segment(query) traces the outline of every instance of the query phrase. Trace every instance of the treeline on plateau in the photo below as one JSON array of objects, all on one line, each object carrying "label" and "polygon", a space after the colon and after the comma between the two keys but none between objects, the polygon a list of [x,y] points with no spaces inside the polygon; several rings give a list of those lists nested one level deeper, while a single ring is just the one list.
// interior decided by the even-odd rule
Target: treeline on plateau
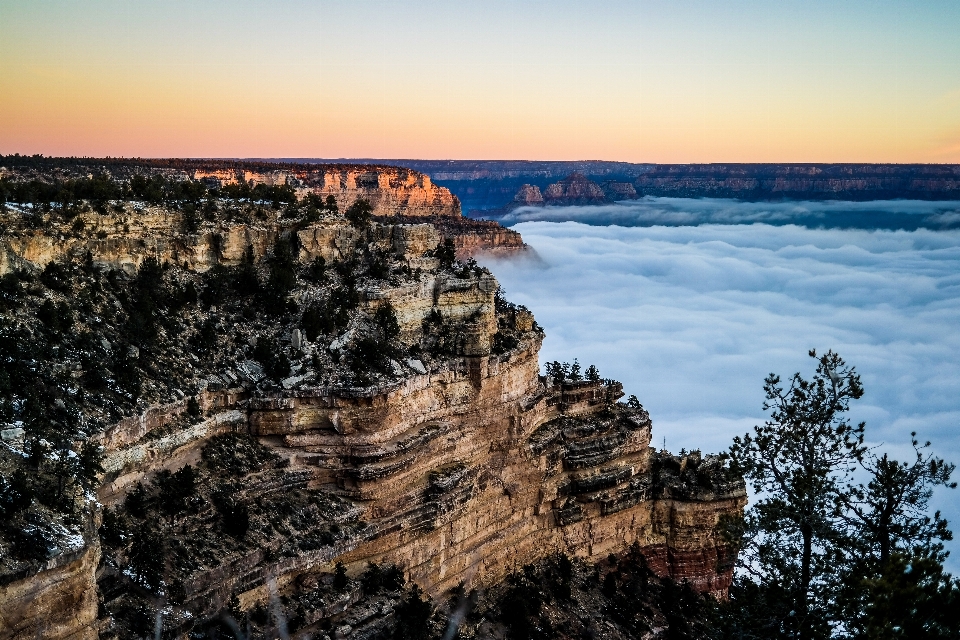
[{"label": "treeline on plateau", "polygon": [[[203,181],[169,179],[162,175],[143,176],[135,175],[128,180],[116,180],[104,172],[91,177],[71,179],[50,182],[38,180],[14,181],[7,178],[0,180],[0,205],[10,202],[47,211],[54,209],[64,212],[77,211],[83,203],[88,202],[93,209],[105,213],[110,202],[135,200],[155,205],[162,204],[177,207],[187,204],[198,206],[206,198],[223,198],[251,202],[269,202],[275,207],[297,202],[295,191],[290,185],[249,184],[244,182],[216,187],[212,187]],[[325,201],[317,201],[317,206],[325,206]]]},{"label": "treeline on plateau", "polygon": [[796,373],[785,384],[773,373],[764,382],[768,420],[745,436],[736,438],[729,452],[731,467],[751,483],[756,495],[744,518],[724,522],[722,528],[728,539],[742,548],[729,600],[717,608],[714,637],[784,639],[868,638],[941,639],[960,637],[960,582],[944,571],[944,543],[953,537],[940,512],[929,514],[929,501],[935,487],[956,488],[950,478],[955,466],[929,453],[930,442],[921,445],[911,433],[912,456],[901,462],[864,445],[865,423],[853,424],[845,417],[851,401],[861,398],[864,392],[858,373],[833,351],[820,356],[810,351],[817,362],[816,374],[809,380]]}]

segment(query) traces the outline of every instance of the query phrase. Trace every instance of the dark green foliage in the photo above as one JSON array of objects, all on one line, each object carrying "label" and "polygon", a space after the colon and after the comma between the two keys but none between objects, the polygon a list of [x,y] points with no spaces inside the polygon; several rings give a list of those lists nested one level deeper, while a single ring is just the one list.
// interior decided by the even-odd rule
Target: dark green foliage
[{"label": "dark green foliage", "polygon": [[216,347],[218,338],[217,323],[215,319],[211,317],[206,319],[197,329],[196,333],[190,338],[190,345],[194,353],[203,356],[208,356]]},{"label": "dark green foliage", "polygon": [[11,518],[29,507],[33,499],[33,490],[30,484],[30,479],[23,469],[16,469],[9,478],[0,474],[0,518]]},{"label": "dark green foliage", "polygon": [[175,522],[176,517],[193,506],[196,495],[196,476],[194,468],[190,465],[186,465],[173,474],[168,470],[162,469],[157,473],[153,481],[153,485],[156,493],[155,502],[160,512],[169,517],[171,523]]},{"label": "dark green foliage", "polygon": [[45,300],[40,306],[37,311],[37,318],[56,335],[62,333],[68,332],[72,327],[74,320],[73,314],[69,307],[66,303],[55,303],[50,300]]},{"label": "dark green foliage", "polygon": [[[817,373],[810,382],[795,374],[787,391],[780,387],[778,376],[770,375],[764,383],[772,418],[730,447],[734,471],[745,473],[759,495],[743,521],[729,520],[722,526],[731,543],[742,546],[741,561],[750,570],[738,575],[730,591],[730,600],[716,609],[716,637],[812,638],[945,638],[960,635],[960,617],[942,613],[942,606],[959,601],[960,586],[943,572],[942,541],[952,536],[940,514],[926,514],[934,486],[956,487],[949,481],[954,466],[925,452],[913,437],[914,460],[907,464],[871,453],[863,445],[864,424],[853,426],[842,418],[850,400],[863,396],[858,375],[831,351],[818,359]],[[851,473],[859,465],[868,481],[855,485]]]},{"label": "dark green foliage", "polygon": [[914,431],[910,436],[915,455],[910,463],[893,460],[886,454],[879,456],[868,453],[861,458],[861,465],[869,477],[868,483],[855,486],[840,497],[847,510],[847,520],[856,530],[857,538],[867,552],[881,564],[886,564],[896,549],[930,548],[939,540],[952,540],[952,534],[938,510],[931,518],[928,514],[929,501],[934,487],[956,488],[958,483],[949,481],[956,466],[925,452],[931,446],[930,441],[920,446]]},{"label": "dark green foliage", "polygon": [[366,594],[371,595],[379,593],[383,590],[390,592],[396,591],[402,588],[405,582],[403,572],[397,566],[393,565],[382,566],[376,563],[368,563],[368,566],[360,578],[361,584]]},{"label": "dark green foliage", "polygon": [[100,475],[104,470],[102,466],[103,456],[103,448],[95,442],[87,441],[81,444],[75,458],[75,467],[71,469],[71,477],[68,482],[73,481],[80,489],[93,494],[100,485]]},{"label": "dark green foliage", "polygon": [[146,517],[148,506],[148,495],[145,487],[141,482],[137,482],[133,490],[126,495],[124,505],[128,513],[134,517],[142,519]]},{"label": "dark green foliage", "polygon": [[569,600],[571,596],[571,582],[573,575],[573,563],[567,555],[562,553],[557,553],[550,557],[547,564],[547,582],[548,586],[556,598],[563,600]]},{"label": "dark green foliage", "polygon": [[201,409],[196,397],[191,395],[187,402],[186,408],[187,414],[193,418],[198,418],[201,414]]},{"label": "dark green foliage", "polygon": [[326,262],[323,256],[319,256],[310,262],[304,272],[304,278],[316,284],[324,284],[326,281]]},{"label": "dark green foliage", "polygon": [[70,272],[65,265],[57,261],[52,261],[46,264],[40,276],[40,281],[46,286],[51,289],[62,293],[70,291],[71,285],[71,279]]},{"label": "dark green foliage", "polygon": [[372,278],[383,280],[389,279],[390,273],[390,266],[388,256],[380,251],[376,251],[371,253],[367,267],[367,275]]},{"label": "dark green foliage", "polygon": [[220,194],[224,197],[251,202],[270,203],[274,208],[278,208],[282,205],[296,202],[295,190],[289,185],[268,185],[263,183],[252,186],[248,183],[240,182],[241,183],[221,186]]},{"label": "dark green foliage", "polygon": [[816,376],[809,382],[796,373],[785,390],[780,384],[780,378],[772,374],[765,380],[766,401],[763,408],[771,410],[771,418],[762,426],[755,427],[754,433],[735,440],[730,452],[735,468],[743,473],[761,496],[747,515],[747,536],[744,540],[745,552],[761,573],[761,581],[784,585],[792,603],[793,619],[782,621],[802,638],[813,638],[829,632],[829,604],[834,570],[838,567],[837,554],[842,552],[842,543],[834,514],[836,505],[846,491],[848,474],[864,452],[863,439],[864,425],[852,426],[842,418],[851,400],[860,398],[863,392],[859,377],[838,355],[830,352],[819,358]]},{"label": "dark green foliage", "polygon": [[141,263],[131,288],[130,302],[128,307],[129,321],[129,334],[132,341],[141,346],[151,345],[157,336],[157,318],[158,314],[168,302],[163,280],[163,270],[157,259],[151,256],[147,258]]},{"label": "dark green foliage", "polygon": [[249,509],[247,503],[238,497],[238,487],[226,485],[216,492],[213,496],[213,501],[221,520],[223,530],[229,535],[238,539],[243,539],[249,528]]},{"label": "dark green foliage", "polygon": [[159,589],[163,584],[165,569],[165,542],[163,537],[157,529],[149,522],[144,522],[136,527],[132,534],[132,542],[129,555],[129,565],[134,574],[136,582],[143,586],[155,591]]},{"label": "dark green foliage", "polygon": [[341,308],[331,309],[330,305],[313,304],[304,311],[301,321],[301,326],[309,342],[316,341],[321,334],[331,334],[345,327],[348,322],[349,317],[345,310]]},{"label": "dark green foliage", "polygon": [[42,561],[47,559],[53,549],[53,540],[43,520],[33,514],[28,514],[22,519],[16,519],[8,522],[5,531],[7,537],[11,544],[13,557],[25,561]]},{"label": "dark green foliage", "polygon": [[237,433],[228,433],[213,437],[204,447],[201,452],[201,456],[204,462],[210,470],[220,473],[228,473],[235,476],[241,476],[260,469],[269,463],[276,461],[277,457],[270,449],[260,443],[250,435]]},{"label": "dark green foliage", "polygon": [[554,379],[554,381],[562,381],[567,378],[569,367],[570,366],[556,361],[545,363],[545,375]]},{"label": "dark green foliage", "polygon": [[859,576],[855,575],[847,590],[854,596],[850,601],[841,601],[848,613],[845,617],[847,630],[851,638],[866,640],[936,640],[960,637],[960,582],[943,572],[942,557],[937,551],[931,553],[917,550],[910,553],[894,552],[878,571]]},{"label": "dark green foliage", "polygon": [[389,302],[385,302],[376,309],[374,316],[374,322],[378,329],[380,336],[384,341],[391,342],[397,339],[400,334],[400,328],[394,307]]},{"label": "dark green foliage", "polygon": [[288,357],[276,340],[269,339],[265,336],[258,340],[256,345],[253,350],[252,357],[263,366],[263,371],[267,376],[276,381],[289,376],[290,370],[290,362]]},{"label": "dark green foliage", "polygon": [[456,248],[452,239],[446,237],[433,251],[433,257],[437,258],[440,263],[441,268],[451,268],[456,260]]},{"label": "dark green foliage", "polygon": [[509,587],[501,597],[498,608],[500,620],[509,628],[511,637],[518,640],[543,639],[551,638],[547,630],[543,629],[538,625],[540,609],[545,600],[545,595],[542,590],[534,565],[526,565],[521,572],[515,573],[508,577],[507,582]]},{"label": "dark green foliage", "polygon": [[335,215],[338,211],[338,207],[335,196],[331,194],[332,195],[327,195],[322,208],[331,213]]},{"label": "dark green foliage", "polygon": [[273,248],[273,255],[269,258],[270,274],[264,292],[268,301],[275,304],[283,301],[296,284],[297,247],[292,244],[296,238],[294,234],[287,238],[277,238]]},{"label": "dark green foliage", "polygon": [[334,589],[341,591],[348,585],[348,579],[346,573],[346,567],[342,562],[338,561],[335,566],[333,585]]},{"label": "dark green foliage", "polygon": [[404,597],[397,606],[395,610],[396,625],[393,636],[394,640],[426,640],[429,636],[429,621],[433,608],[428,598],[426,598],[418,585],[413,584],[407,591]]},{"label": "dark green foliage", "polygon": [[135,359],[131,358],[127,350],[121,348],[116,351],[113,358],[112,368],[115,380],[119,389],[126,393],[135,400],[140,396],[142,382],[142,378]]},{"label": "dark green foliage", "polygon": [[[580,364],[576,358],[573,363],[561,363],[557,361],[549,362],[544,365],[545,369],[545,375],[551,377],[556,382],[568,381],[576,383],[584,380],[584,376]],[[592,365],[587,369],[586,380],[594,382],[600,381],[599,371]]]},{"label": "dark green foliage", "polygon": [[370,219],[373,208],[367,199],[359,198],[345,210],[345,215],[350,223],[354,226],[360,228],[366,226]]},{"label": "dark green foliage", "polygon": [[198,233],[200,228],[201,218],[195,206],[191,205],[183,206],[181,222],[181,227],[184,234],[191,235]]},{"label": "dark green foliage", "polygon": [[248,296],[260,294],[261,286],[258,274],[255,265],[256,262],[252,245],[249,245],[245,251],[241,264],[234,269],[232,287],[235,292],[241,296]]},{"label": "dark green foliage", "polygon": [[389,369],[389,362],[392,352],[390,346],[377,337],[364,336],[354,341],[349,350],[351,365],[354,371],[361,374],[372,372],[386,373]]},{"label": "dark green foliage", "polygon": [[111,548],[119,548],[123,546],[129,536],[129,525],[125,516],[121,510],[108,508],[103,509],[102,518],[102,523],[99,530],[99,534],[101,542]]},{"label": "dark green foliage", "polygon": [[493,337],[491,347],[491,351],[495,354],[499,355],[515,349],[519,344],[519,339],[515,336],[511,334],[498,331]]}]

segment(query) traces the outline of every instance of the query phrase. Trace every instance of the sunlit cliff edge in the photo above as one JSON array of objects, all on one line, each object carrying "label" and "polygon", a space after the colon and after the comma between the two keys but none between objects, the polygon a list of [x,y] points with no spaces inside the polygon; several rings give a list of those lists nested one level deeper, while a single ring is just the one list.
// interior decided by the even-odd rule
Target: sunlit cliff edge
[{"label": "sunlit cliff edge", "polygon": [[[159,526],[185,548],[164,568],[168,598],[175,603],[162,628],[175,635],[233,605],[247,611],[281,594],[305,608],[302,630],[337,611],[330,603],[308,607],[308,590],[341,563],[355,576],[371,562],[396,565],[429,594],[496,583],[518,567],[556,552],[596,561],[637,544],[655,574],[689,582],[697,591],[723,594],[730,583],[736,551],[715,531],[720,518],[741,512],[747,498],[742,480],[730,476],[720,458],[695,453],[678,457],[651,448],[652,419],[637,402],[622,403],[623,387],[613,380],[558,380],[540,375],[538,353],[544,334],[529,311],[501,299],[494,274],[470,261],[460,263],[442,252],[448,238],[462,259],[486,251],[507,254],[525,250],[520,235],[494,224],[461,219],[458,200],[420,173],[393,167],[326,167],[296,168],[169,166],[156,162],[147,171],[211,184],[287,185],[300,197],[334,195],[337,207],[310,221],[266,203],[218,204],[215,214],[189,224],[182,209],[130,199],[76,212],[70,221],[33,203],[13,203],[4,214],[0,274],[22,279],[20,307],[6,306],[5,323],[36,337],[55,330],[30,315],[46,301],[66,309],[94,287],[122,287],[154,264],[163,266],[157,291],[200,291],[176,309],[182,320],[158,323],[157,335],[144,343],[125,334],[124,296],[112,308],[93,298],[73,311],[74,333],[95,336],[107,356],[121,352],[144,380],[140,396],[103,391],[76,400],[77,411],[103,426],[87,436],[104,454],[95,496],[84,496],[72,538],[42,562],[8,562],[0,579],[0,637],[114,638],[119,632],[114,616],[139,578],[129,570],[130,541],[103,540],[103,515],[129,503],[131,492],[189,464],[199,468],[209,500]],[[61,336],[55,362],[63,363],[65,380],[86,380],[89,357],[71,361],[70,338]],[[292,247],[295,280],[280,298],[271,298],[281,248]],[[374,364],[361,362],[387,310],[397,323]],[[227,535],[223,500],[250,510],[248,532]],[[371,221],[348,221],[344,212],[361,197],[372,205]],[[15,452],[31,434],[5,424],[4,447]],[[241,470],[218,471],[217,456],[237,456],[253,447]],[[261,294],[243,294],[229,279],[252,273]],[[260,357],[288,361],[286,372],[272,381]],[[50,168],[4,172],[20,181],[49,176]],[[336,308],[339,316],[319,323],[310,314]],[[123,180],[131,169],[125,165],[113,173]],[[276,354],[255,350],[269,341]],[[209,326],[215,341],[201,343]],[[266,298],[281,309],[259,307]]]}]

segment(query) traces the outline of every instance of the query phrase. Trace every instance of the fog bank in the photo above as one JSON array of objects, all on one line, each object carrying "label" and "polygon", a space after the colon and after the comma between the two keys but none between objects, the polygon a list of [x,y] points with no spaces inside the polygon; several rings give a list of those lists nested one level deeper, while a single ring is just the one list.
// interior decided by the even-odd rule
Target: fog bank
[{"label": "fog bank", "polygon": [[631,227],[658,226],[693,226],[705,224],[738,224],[763,223],[773,225],[791,224],[812,228],[916,230],[922,228],[938,230],[960,228],[960,201],[938,201],[896,200],[863,202],[829,201],[745,202],[730,199],[649,197],[605,205],[550,207],[521,207],[500,218],[501,223],[510,226],[524,222],[541,221],[563,222],[574,221],[596,226],[615,225]]},{"label": "fog bank", "polygon": [[[636,394],[653,416],[655,445],[717,452],[764,418],[762,382],[767,373],[812,375],[814,365],[806,351],[835,349],[860,372],[867,394],[853,406],[852,418],[867,421],[868,441],[901,456],[907,454],[910,430],[933,442],[938,455],[960,464],[960,231],[884,231],[812,229],[791,225],[711,225],[672,227],[601,227],[575,223],[525,222],[515,227],[544,260],[542,264],[520,261],[488,262],[511,300],[529,306],[547,333],[540,361],[579,359],[582,365],[597,364],[602,375],[623,381],[627,394]],[[935,498],[956,531],[960,532],[960,509],[954,506],[960,494],[944,491]]]}]

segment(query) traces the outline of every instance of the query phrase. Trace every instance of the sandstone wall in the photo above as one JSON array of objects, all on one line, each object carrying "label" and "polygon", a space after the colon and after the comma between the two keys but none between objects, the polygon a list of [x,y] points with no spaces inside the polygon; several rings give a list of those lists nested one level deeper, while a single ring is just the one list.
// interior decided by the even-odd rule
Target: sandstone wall
[{"label": "sandstone wall", "polygon": [[51,560],[45,568],[36,573],[0,585],[0,639],[41,638],[52,640],[94,640],[98,639],[97,620],[98,609],[95,573],[100,559],[99,541],[93,533],[91,541],[76,552],[61,555]]},{"label": "sandstone wall", "polygon": [[436,186],[427,175],[406,168],[377,166],[335,166],[317,165],[313,168],[301,167],[297,169],[269,171],[257,170],[238,171],[199,169],[194,171],[194,179],[214,179],[223,184],[235,184],[240,180],[252,184],[282,185],[288,184],[296,188],[300,196],[311,192],[323,196],[334,195],[342,212],[361,197],[372,203],[374,216],[461,216],[460,203],[447,188]]}]

